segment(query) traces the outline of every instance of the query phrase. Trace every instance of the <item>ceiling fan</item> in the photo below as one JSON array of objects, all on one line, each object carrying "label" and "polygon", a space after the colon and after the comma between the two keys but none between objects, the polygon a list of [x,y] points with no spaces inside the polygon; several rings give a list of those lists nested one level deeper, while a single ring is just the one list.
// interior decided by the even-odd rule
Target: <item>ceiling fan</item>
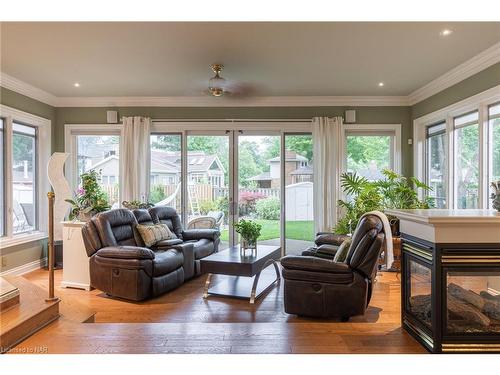
[{"label": "ceiling fan", "polygon": [[225,65],[218,63],[214,63],[210,65],[210,66],[215,75],[209,80],[208,85],[208,90],[206,93],[214,97],[229,96],[235,97],[236,96],[240,97],[253,95],[256,90],[254,86],[240,82],[231,81],[227,80],[221,76],[221,72]]}]

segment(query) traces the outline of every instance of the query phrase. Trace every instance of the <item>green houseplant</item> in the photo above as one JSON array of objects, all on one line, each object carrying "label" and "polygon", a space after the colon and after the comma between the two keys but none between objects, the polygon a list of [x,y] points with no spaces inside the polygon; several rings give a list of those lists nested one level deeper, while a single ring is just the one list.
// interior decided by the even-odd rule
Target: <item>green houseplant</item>
[{"label": "green houseplant", "polygon": [[[388,209],[406,209],[429,208],[431,203],[428,199],[420,200],[415,188],[420,188],[427,192],[432,189],[414,177],[407,178],[391,170],[386,169],[382,172],[385,178],[380,180],[370,181],[363,177],[355,174],[345,173],[341,174],[341,186],[344,192],[350,199],[343,200],[339,200],[338,204],[343,210],[343,216],[339,219],[335,228],[333,228],[334,232],[338,234],[349,234],[353,232],[360,218],[364,213],[375,210],[384,211]],[[397,219],[393,217],[389,217],[394,232],[397,232]]]},{"label": "green houseplant", "polygon": [[154,205],[153,203],[141,201],[139,200],[132,200],[130,201],[122,201],[122,206],[130,210],[139,209],[147,209],[153,207]]},{"label": "green houseplant", "polygon": [[257,246],[257,240],[260,235],[262,227],[260,223],[250,220],[241,219],[238,223],[235,224],[235,228],[236,232],[240,234],[242,239],[242,243],[241,244],[240,249],[244,250],[245,249],[249,249],[256,250]]},{"label": "green houseplant", "polygon": [[76,220],[87,221],[94,215],[100,212],[110,209],[106,194],[101,188],[98,182],[100,178],[100,173],[94,170],[81,174],[81,185],[76,192],[73,199],[64,200],[72,205],[69,217],[70,220]]}]

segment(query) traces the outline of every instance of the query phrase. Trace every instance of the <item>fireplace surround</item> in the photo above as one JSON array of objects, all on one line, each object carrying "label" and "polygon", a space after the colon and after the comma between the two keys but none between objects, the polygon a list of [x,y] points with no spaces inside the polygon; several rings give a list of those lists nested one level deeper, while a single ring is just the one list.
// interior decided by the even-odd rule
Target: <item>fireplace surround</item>
[{"label": "fireplace surround", "polygon": [[[404,212],[400,217],[401,223],[402,253],[402,326],[428,350],[433,353],[450,352],[500,352],[500,242],[495,238],[490,242],[481,242],[481,239],[488,240],[488,236],[480,231],[472,218],[457,220],[453,223],[425,218],[407,217]],[[447,235],[454,231],[464,231],[463,221],[469,221],[469,229],[465,234]],[[495,235],[500,234],[500,217],[496,217],[488,225],[495,222],[497,226]],[[442,230],[449,232],[444,236]],[[482,225],[487,225],[483,219]]]}]

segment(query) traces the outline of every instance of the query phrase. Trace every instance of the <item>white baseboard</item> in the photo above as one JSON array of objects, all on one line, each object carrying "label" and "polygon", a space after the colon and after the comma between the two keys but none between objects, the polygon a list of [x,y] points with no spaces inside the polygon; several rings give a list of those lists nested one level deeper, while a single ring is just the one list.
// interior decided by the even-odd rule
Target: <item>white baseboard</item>
[{"label": "white baseboard", "polygon": [[17,267],[4,271],[0,273],[0,276],[20,276],[22,275],[41,268],[45,267],[47,263],[47,259],[46,257],[41,259],[33,261]]}]

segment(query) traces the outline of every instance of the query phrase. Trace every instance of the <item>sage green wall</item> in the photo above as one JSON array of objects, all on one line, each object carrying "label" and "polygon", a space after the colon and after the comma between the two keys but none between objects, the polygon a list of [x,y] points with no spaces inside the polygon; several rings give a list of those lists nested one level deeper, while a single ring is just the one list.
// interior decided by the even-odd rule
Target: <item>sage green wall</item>
[{"label": "sage green wall", "polygon": [[446,89],[412,106],[412,119],[415,119],[427,114],[484,91],[495,86],[500,85],[500,62]]},{"label": "sage green wall", "polygon": [[317,116],[343,116],[346,109],[356,109],[356,123],[367,124],[402,124],[402,173],[408,176],[411,172],[412,160],[412,151],[406,140],[411,137],[412,129],[410,107],[253,107],[223,108],[193,107],[189,108],[183,107],[176,108],[156,107],[118,107],[114,108],[57,108],[57,113],[55,129],[56,139],[54,151],[64,151],[64,124],[81,124],[106,123],[106,110],[112,109],[117,110],[120,116],[132,116],[137,115],[146,116],[156,119],[228,119],[232,118],[239,119],[307,119]]},{"label": "sage green wall", "polygon": [[[55,142],[55,136],[54,131],[56,115],[55,116],[56,109],[51,106],[4,88],[0,86],[0,104],[1,104],[39,116],[50,120],[52,125],[52,146]],[[3,261],[7,265],[0,268],[0,273],[25,264],[42,259],[46,253],[46,240],[36,241],[7,248],[0,248],[0,255]]]},{"label": "sage green wall", "polygon": [[52,146],[54,149],[55,137],[54,131],[56,116],[56,108],[8,89],[0,87],[0,104],[2,104],[28,113],[42,117],[50,120],[52,125]]}]

